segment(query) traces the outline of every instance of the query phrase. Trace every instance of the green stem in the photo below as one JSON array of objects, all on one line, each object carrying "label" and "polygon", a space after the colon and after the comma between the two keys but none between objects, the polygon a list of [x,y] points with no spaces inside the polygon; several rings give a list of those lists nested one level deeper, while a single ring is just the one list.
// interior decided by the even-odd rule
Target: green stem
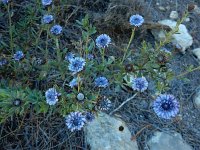
[{"label": "green stem", "polygon": [[13,48],[14,47],[13,43],[13,39],[12,26],[12,22],[10,10],[10,4],[8,4],[8,9],[7,9],[9,17],[9,28],[10,42],[10,48],[13,56],[14,53]]},{"label": "green stem", "polygon": [[193,70],[187,71],[176,76],[174,77],[177,78],[181,77],[191,72],[198,70],[200,70],[200,66],[197,67],[192,69]]},{"label": "green stem", "polygon": [[135,29],[137,28],[133,28],[132,31],[130,39],[124,54],[123,58],[121,62],[121,65],[123,63],[126,57],[128,50],[133,39],[135,34]]},{"label": "green stem", "polygon": [[80,75],[79,73],[77,77],[78,81],[78,93],[80,90],[81,86],[80,82],[81,78],[80,80]]},{"label": "green stem", "polygon": [[104,60],[105,54],[105,48],[103,48],[99,51],[101,52],[102,62],[104,66],[105,64],[104,65],[105,62],[105,58]]},{"label": "green stem", "polygon": [[45,54],[46,62],[48,61],[48,57],[49,51],[48,50],[48,46],[49,32],[49,27],[47,27],[47,32],[46,41]]},{"label": "green stem", "polygon": [[59,64],[61,61],[61,56],[60,51],[58,38],[56,36],[55,40],[56,46],[57,56],[57,60]]}]

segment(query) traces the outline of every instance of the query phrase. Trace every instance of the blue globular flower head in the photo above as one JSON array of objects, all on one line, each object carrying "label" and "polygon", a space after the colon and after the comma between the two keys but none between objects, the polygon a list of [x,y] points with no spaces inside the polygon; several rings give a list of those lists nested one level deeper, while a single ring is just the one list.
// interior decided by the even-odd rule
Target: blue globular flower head
[{"label": "blue globular flower head", "polygon": [[14,57],[13,55],[14,60],[18,61],[22,59],[24,57],[24,53],[21,51],[17,51],[14,55]]},{"label": "blue globular flower head", "polygon": [[42,2],[43,7],[44,6],[48,6],[52,4],[52,0],[41,0]]},{"label": "blue globular flower head", "polygon": [[42,18],[42,23],[44,24],[48,24],[54,20],[54,17],[51,15],[44,15]]},{"label": "blue globular flower head", "polygon": [[52,34],[57,35],[61,34],[62,32],[62,27],[59,25],[54,25],[50,30]]},{"label": "blue globular flower head", "polygon": [[105,77],[99,77],[95,79],[95,85],[98,87],[103,87],[104,88],[108,86],[109,84],[109,82],[107,78]]},{"label": "blue globular flower head", "polygon": [[72,88],[78,86],[78,83],[81,82],[82,78],[80,78],[76,77],[78,78],[74,78],[69,82],[69,86]]},{"label": "blue globular flower head", "polygon": [[65,59],[67,61],[71,61],[71,59],[74,59],[75,55],[74,53],[70,52],[66,54]]},{"label": "blue globular flower head", "polygon": [[84,115],[80,112],[72,112],[67,116],[65,118],[65,122],[69,130],[71,130],[71,132],[79,130],[81,130],[81,128],[85,125],[86,121],[86,119]]},{"label": "blue globular flower head", "polygon": [[111,42],[111,38],[106,34],[103,34],[99,35],[96,39],[96,44],[98,48],[103,48],[108,47],[108,46]]},{"label": "blue globular flower head", "polygon": [[0,67],[5,65],[9,62],[4,58],[0,60]]},{"label": "blue globular flower head", "polygon": [[111,101],[107,98],[105,97],[97,103],[97,109],[104,111],[109,111],[107,110],[111,109],[112,105]]},{"label": "blue globular flower head", "polygon": [[131,16],[129,21],[131,25],[138,27],[142,25],[144,23],[144,19],[141,15],[135,14],[137,15],[133,15]]},{"label": "blue globular flower head", "polygon": [[95,118],[94,114],[90,112],[86,112],[85,117],[87,122],[92,122]]},{"label": "blue globular flower head", "polygon": [[156,114],[161,118],[167,119],[171,119],[171,118],[176,116],[178,114],[180,105],[179,104],[179,103],[173,95],[169,94],[161,94],[161,96],[160,94],[154,102],[153,105],[153,109]]},{"label": "blue globular flower head", "polygon": [[93,60],[94,59],[94,55],[90,54],[88,54],[87,57],[88,60]]},{"label": "blue globular flower head", "polygon": [[140,92],[144,92],[148,87],[148,82],[145,77],[141,77],[137,78],[133,78],[131,82],[132,84],[132,89]]},{"label": "blue globular flower head", "polygon": [[73,72],[75,74],[83,70],[86,63],[85,59],[84,59],[80,57],[75,57],[75,58],[70,60],[70,62],[68,66],[69,70]]},{"label": "blue globular flower head", "polygon": [[11,0],[1,0],[3,4],[9,4],[7,3]]},{"label": "blue globular flower head", "polygon": [[50,105],[55,105],[58,101],[58,96],[61,94],[57,92],[55,88],[51,88],[49,89],[45,92],[46,102]]}]

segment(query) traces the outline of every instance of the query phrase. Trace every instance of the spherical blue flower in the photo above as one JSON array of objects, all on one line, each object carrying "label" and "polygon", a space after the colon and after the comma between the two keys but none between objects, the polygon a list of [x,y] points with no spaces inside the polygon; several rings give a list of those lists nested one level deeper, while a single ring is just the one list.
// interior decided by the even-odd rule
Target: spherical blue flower
[{"label": "spherical blue flower", "polygon": [[44,15],[42,19],[42,23],[44,24],[48,24],[54,20],[54,17],[51,15]]},{"label": "spherical blue flower", "polygon": [[142,25],[144,21],[144,19],[141,15],[135,14],[137,15],[133,15],[131,16],[129,21],[131,25],[138,27]]},{"label": "spherical blue flower", "polygon": [[67,116],[65,118],[65,122],[69,130],[70,128],[71,132],[75,131],[76,130],[81,130],[81,128],[85,125],[86,121],[86,119],[84,115],[83,116],[81,112],[72,112]]},{"label": "spherical blue flower", "polygon": [[154,102],[153,105],[153,109],[156,114],[161,118],[167,119],[171,119],[171,118],[176,116],[178,114],[180,105],[179,104],[179,103],[173,95],[167,94],[161,94],[161,96],[160,94]]},{"label": "spherical blue flower", "polygon": [[0,67],[5,65],[9,62],[4,58],[0,60]]},{"label": "spherical blue flower", "polygon": [[148,87],[148,82],[145,77],[142,77],[138,78],[133,78],[131,82],[132,82],[132,86],[133,90],[136,90],[140,92],[144,92]]},{"label": "spherical blue flower", "polygon": [[11,0],[1,0],[3,4],[9,4],[7,3]]},{"label": "spherical blue flower", "polygon": [[50,30],[52,34],[57,35],[61,34],[62,32],[62,27],[59,25],[55,25],[50,29],[52,30]]},{"label": "spherical blue flower", "polygon": [[88,60],[93,60],[94,59],[94,55],[90,54],[88,54],[87,57]]},{"label": "spherical blue flower", "polygon": [[58,96],[61,95],[57,92],[55,88],[51,88],[49,89],[45,92],[46,102],[50,105],[55,105],[58,101]]},{"label": "spherical blue flower", "polygon": [[18,61],[22,59],[24,57],[24,53],[22,51],[18,51],[14,54],[14,58],[13,56],[14,60]]},{"label": "spherical blue flower", "polygon": [[71,61],[69,60],[74,59],[75,55],[74,53],[70,52],[66,54],[65,59],[67,61]]},{"label": "spherical blue flower", "polygon": [[103,34],[99,35],[96,39],[96,44],[98,48],[104,48],[108,46],[111,42],[111,38],[106,34]]},{"label": "spherical blue flower", "polygon": [[92,122],[95,118],[94,114],[90,112],[86,112],[85,117],[87,121],[88,122]]},{"label": "spherical blue flower", "polygon": [[74,74],[79,72],[83,70],[86,63],[85,59],[84,59],[80,57],[75,57],[75,58],[70,60],[70,63],[68,67],[70,71],[72,71]]},{"label": "spherical blue flower", "polygon": [[74,80],[73,78],[71,82],[70,80],[69,86],[72,88],[76,86],[78,86],[77,78],[74,78]]},{"label": "spherical blue flower", "polygon": [[107,98],[105,97],[97,103],[97,108],[100,110],[105,111],[109,111],[107,110],[111,109],[112,105],[111,101]]},{"label": "spherical blue flower", "polygon": [[52,4],[52,0],[42,0],[42,4],[43,6],[47,6]]},{"label": "spherical blue flower", "polygon": [[103,87],[104,88],[108,86],[109,84],[108,80],[106,79],[108,78],[103,77],[99,77],[95,79],[95,85],[98,87]]}]

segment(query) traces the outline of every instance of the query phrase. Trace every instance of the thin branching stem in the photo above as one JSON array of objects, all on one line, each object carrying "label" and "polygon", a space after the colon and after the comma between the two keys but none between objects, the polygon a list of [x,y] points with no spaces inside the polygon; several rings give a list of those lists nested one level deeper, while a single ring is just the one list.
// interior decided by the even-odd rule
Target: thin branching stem
[{"label": "thin branching stem", "polygon": [[117,111],[121,108],[128,102],[136,97],[138,93],[135,93],[134,95],[126,100],[120,105],[115,109],[108,114],[111,115]]}]

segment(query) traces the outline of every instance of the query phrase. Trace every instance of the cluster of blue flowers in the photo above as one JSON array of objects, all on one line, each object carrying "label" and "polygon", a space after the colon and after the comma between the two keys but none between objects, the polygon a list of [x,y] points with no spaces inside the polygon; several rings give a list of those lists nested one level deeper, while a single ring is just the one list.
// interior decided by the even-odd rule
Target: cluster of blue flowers
[{"label": "cluster of blue flowers", "polygon": [[139,78],[133,78],[132,81],[132,86],[133,90],[135,90],[139,92],[144,92],[148,87],[148,82],[145,77],[141,77]]},{"label": "cluster of blue flowers", "polygon": [[70,71],[74,74],[75,74],[83,70],[86,63],[85,59],[84,59],[80,57],[76,57],[72,59],[70,59],[69,67],[68,65],[68,67]]},{"label": "cluster of blue flowers", "polygon": [[48,89],[45,93],[45,95],[47,104],[51,105],[55,105],[58,101],[58,97],[60,96],[60,93],[57,92],[55,88],[52,88]]},{"label": "cluster of blue flowers", "polygon": [[42,19],[42,23],[44,24],[48,24],[52,22],[54,19],[55,18],[51,15],[44,15]]},{"label": "cluster of blue flowers", "polygon": [[21,51],[17,51],[14,55],[14,57],[13,55],[14,60],[19,61],[23,58],[24,58],[24,53]]},{"label": "cluster of blue flowers", "polygon": [[0,61],[0,67],[1,67],[7,64],[9,62],[4,58],[3,57]]},{"label": "cluster of blue flowers", "polygon": [[[177,115],[179,108],[179,104],[177,100],[171,95],[163,94],[158,97],[154,102],[153,109],[158,116],[165,119],[169,119]],[[74,131],[81,130],[84,125],[88,122],[90,122],[95,118],[93,113],[89,112],[84,113],[78,112],[72,112],[67,116],[65,118],[65,123],[69,130]],[[68,66],[69,71],[71,71],[73,75],[76,75],[85,69],[87,59],[88,60],[93,60],[94,56],[91,54],[89,54],[83,58],[75,56],[75,54],[71,52],[66,54],[65,59],[69,63]],[[148,80],[144,77],[131,78],[131,85],[132,89],[139,92],[143,92],[148,89]],[[49,88],[45,93],[46,98],[46,102],[50,105],[55,105],[58,101],[58,97],[60,94],[53,88]],[[104,49],[109,46],[111,42],[111,38],[106,34],[102,34],[97,37],[95,41],[96,45],[99,49]],[[104,97],[103,99],[98,102],[96,106],[98,110],[105,111],[109,110],[112,106],[111,102],[108,98]],[[137,27],[141,26],[144,22],[144,18],[138,14],[130,16],[130,25]],[[103,76],[95,78],[94,82],[95,86],[101,88],[105,88],[109,86],[109,82],[107,78]],[[78,77],[73,78],[69,83],[69,87],[73,88],[78,86],[81,81],[82,83],[82,78]],[[52,34],[57,35],[61,34],[63,28],[59,25],[54,25],[50,30]],[[54,18],[52,15],[44,15],[42,19],[42,23],[47,24],[51,23]],[[84,93],[78,93],[77,100],[82,102],[85,98]],[[51,5],[53,1],[49,0],[42,0],[42,4],[45,6]],[[22,59],[18,57],[20,59]]]},{"label": "cluster of blue flowers", "polygon": [[104,88],[108,86],[109,84],[108,79],[105,77],[99,77],[95,79],[95,85],[98,87],[100,87]]},{"label": "cluster of blue flowers", "polygon": [[11,0],[1,0],[3,4],[9,4],[7,3]]},{"label": "cluster of blue flowers", "polygon": [[[52,26],[50,30],[50,31],[53,35],[57,35],[56,36],[61,34],[63,30],[61,26],[57,24],[53,26]],[[42,22],[43,24],[47,24],[51,23],[54,19],[53,15],[44,15],[42,18]],[[42,4],[44,7],[49,6],[52,4],[52,0],[42,0],[42,2],[41,0]]]},{"label": "cluster of blue flowers", "polygon": [[103,48],[108,47],[108,46],[111,42],[111,38],[106,34],[103,34],[99,35],[96,39],[96,44],[98,48]]},{"label": "cluster of blue flowers", "polygon": [[103,99],[100,100],[97,104],[97,109],[102,111],[106,111],[110,110],[112,106],[112,102],[106,97],[104,95]]},{"label": "cluster of blue flowers", "polygon": [[134,27],[138,27],[141,26],[144,22],[144,18],[140,15],[136,14],[137,15],[133,15],[131,16],[129,21],[131,25],[136,26]]},{"label": "cluster of blue flowers", "polygon": [[79,112],[72,112],[67,116],[65,118],[65,122],[69,130],[71,130],[71,132],[81,130],[86,123],[89,122],[93,121],[94,117],[95,118],[93,114],[90,112],[86,112],[85,116],[83,113]]},{"label": "cluster of blue flowers", "polygon": [[153,109],[157,115],[161,118],[166,119],[171,119],[171,118],[176,116],[178,114],[180,106],[179,103],[173,95],[169,94],[161,94],[161,96],[160,94],[154,102],[153,105]]},{"label": "cluster of blue flowers", "polygon": [[52,4],[52,0],[42,0],[42,5],[44,6],[48,6]]}]

